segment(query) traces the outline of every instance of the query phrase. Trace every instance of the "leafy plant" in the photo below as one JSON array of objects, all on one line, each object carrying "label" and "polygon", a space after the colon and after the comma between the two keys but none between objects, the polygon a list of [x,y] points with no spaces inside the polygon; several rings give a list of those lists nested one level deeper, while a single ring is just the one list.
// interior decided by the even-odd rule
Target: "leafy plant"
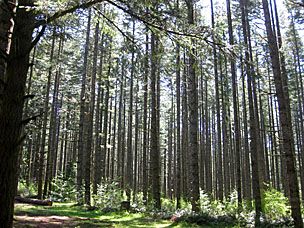
[{"label": "leafy plant", "polygon": [[123,197],[122,191],[119,187],[119,182],[115,181],[104,181],[103,183],[99,185],[97,190],[97,194],[95,197],[95,202],[96,206],[100,207],[107,208],[119,209],[122,201],[123,201],[124,198]]},{"label": "leafy plant", "polygon": [[143,199],[143,193],[141,192],[137,193],[136,192],[135,198],[134,196],[131,202],[131,206],[132,210],[136,211],[137,212],[144,212],[146,211],[146,207],[145,203]]},{"label": "leafy plant", "polygon": [[52,183],[52,190],[48,199],[60,202],[65,202],[72,201],[72,202],[76,201],[78,192],[76,183],[75,179],[76,175],[76,164],[71,162],[70,161],[67,165],[66,171],[63,173],[62,172],[58,172],[56,179],[53,179],[51,185]]},{"label": "leafy plant", "polygon": [[161,201],[162,209],[169,212],[174,212],[175,210],[176,204],[176,200],[172,200],[167,198],[162,198]]},{"label": "leafy plant", "polygon": [[33,183],[26,184],[28,183],[24,180],[22,179],[18,181],[18,194],[22,195],[26,197],[32,197],[36,195],[37,195],[37,185],[36,185]]},{"label": "leafy plant", "polygon": [[55,180],[54,178],[51,184],[52,184],[52,190],[48,198],[51,200],[59,202],[61,202],[76,201],[78,192],[77,191],[77,187],[74,179],[72,178],[67,178],[61,173],[60,172]]},{"label": "leafy plant", "polygon": [[265,205],[265,214],[273,219],[275,219],[279,217],[290,216],[291,211],[290,208],[288,200],[284,195],[284,194],[269,186],[269,187],[264,193],[265,199],[264,197]]}]

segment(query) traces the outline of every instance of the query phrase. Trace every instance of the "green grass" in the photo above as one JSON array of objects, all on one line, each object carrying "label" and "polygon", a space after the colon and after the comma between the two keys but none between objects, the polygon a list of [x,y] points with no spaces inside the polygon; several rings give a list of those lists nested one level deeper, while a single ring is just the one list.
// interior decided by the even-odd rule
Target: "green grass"
[{"label": "green grass", "polygon": [[132,228],[149,227],[166,228],[172,227],[176,228],[187,227],[191,228],[200,226],[194,224],[190,224],[183,222],[179,222],[179,223],[167,220],[163,220],[158,218],[153,218],[143,213],[114,212],[110,213],[105,213],[100,210],[88,211],[87,212],[87,208],[79,206],[75,206],[71,203],[54,203],[52,207],[21,204],[17,204],[15,207],[15,215],[22,215],[33,216],[37,215],[50,216],[64,216],[72,218],[82,218],[76,222],[79,223],[79,227],[85,227],[81,225],[86,223],[86,227],[90,227],[90,223],[92,227],[115,227],[119,228],[121,227]]}]

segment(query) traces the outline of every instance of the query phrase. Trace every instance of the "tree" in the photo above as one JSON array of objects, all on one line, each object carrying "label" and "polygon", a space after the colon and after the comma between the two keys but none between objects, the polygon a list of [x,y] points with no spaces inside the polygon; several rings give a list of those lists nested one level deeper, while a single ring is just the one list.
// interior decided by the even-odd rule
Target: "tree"
[{"label": "tree", "polygon": [[156,89],[157,81],[157,73],[158,67],[157,63],[158,63],[157,57],[158,51],[158,37],[156,33],[152,31],[151,44],[151,52],[152,56],[151,59],[151,110],[152,108],[151,117],[151,147],[150,151],[151,157],[151,161],[152,183],[152,188],[153,198],[155,201],[155,207],[159,209],[161,208],[160,193],[160,153],[158,145],[159,145],[159,136],[157,126],[157,87]]},{"label": "tree", "polygon": [[[1,205],[0,222],[4,228],[13,226],[12,225],[14,205],[13,205],[16,192],[17,174],[17,164],[19,147],[24,137],[21,134],[22,127],[27,121],[22,119],[22,115],[24,99],[25,86],[29,60],[29,52],[32,47],[32,34],[34,27],[35,15],[32,11],[28,11],[24,8],[19,8],[16,13],[14,30],[11,40],[11,48],[9,54],[5,57],[6,65],[4,80],[4,85],[0,106],[0,150],[1,162],[0,177],[1,183],[0,191],[1,195],[0,200]],[[27,3],[32,3],[32,1],[27,1],[21,0],[18,4],[23,5]],[[2,20],[5,15],[1,15]],[[6,21],[10,18],[4,18]]]},{"label": "tree", "polygon": [[299,190],[294,158],[294,142],[291,119],[289,96],[288,92],[287,79],[282,75],[280,59],[278,47],[275,37],[273,29],[272,31],[269,9],[267,0],[263,0],[263,7],[265,20],[265,24],[267,35],[267,39],[270,50],[270,55],[276,90],[276,94],[278,99],[280,122],[282,129],[283,140],[284,154],[286,158],[287,171],[290,196],[289,200],[291,205],[293,220],[294,218],[295,227],[303,227],[303,223],[301,215],[300,207]]},{"label": "tree", "polygon": [[[198,102],[197,83],[195,65],[196,65],[195,52],[194,48],[191,48],[189,55],[189,114],[191,117],[189,127],[189,156],[190,161],[189,165],[190,165],[189,169],[190,177],[190,193],[192,208],[192,210],[197,212],[199,209],[198,201],[199,199],[199,186],[198,163]],[[188,14],[188,22],[190,26],[194,24],[194,15],[193,8],[194,2],[191,0],[187,0]],[[191,42],[194,44],[194,41]]]},{"label": "tree", "polygon": [[78,153],[77,168],[77,190],[79,195],[78,198],[78,203],[82,205],[83,199],[83,197],[81,191],[82,184],[84,177],[84,161],[86,149],[87,142],[88,138],[86,132],[88,125],[87,126],[88,123],[84,121],[87,120],[88,110],[88,98],[86,94],[87,87],[86,89],[86,87],[88,83],[87,78],[87,73],[88,75],[87,68],[88,60],[89,42],[91,22],[91,10],[89,10],[89,12],[86,33],[86,39],[85,46],[84,61],[82,77],[82,82],[80,99],[81,103],[80,110],[79,133]]}]

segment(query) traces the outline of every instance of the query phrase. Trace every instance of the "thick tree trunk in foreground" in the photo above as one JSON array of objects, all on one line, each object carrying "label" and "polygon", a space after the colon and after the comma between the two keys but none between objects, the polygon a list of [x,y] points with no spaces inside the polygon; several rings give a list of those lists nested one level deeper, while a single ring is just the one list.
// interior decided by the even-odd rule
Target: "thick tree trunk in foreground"
[{"label": "thick tree trunk in foreground", "polygon": [[[5,85],[0,103],[0,188],[0,221],[1,227],[6,228],[12,227],[14,201],[17,179],[17,166],[19,146],[23,139],[21,132],[24,122],[22,122],[22,117],[24,101],[24,96],[27,72],[28,71],[29,55],[31,48],[33,25],[35,18],[33,13],[25,8],[19,8],[15,17],[15,23],[14,32],[11,45],[11,51],[8,56],[6,70],[4,80]],[[27,4],[33,1],[28,1],[20,0],[19,4]]]}]

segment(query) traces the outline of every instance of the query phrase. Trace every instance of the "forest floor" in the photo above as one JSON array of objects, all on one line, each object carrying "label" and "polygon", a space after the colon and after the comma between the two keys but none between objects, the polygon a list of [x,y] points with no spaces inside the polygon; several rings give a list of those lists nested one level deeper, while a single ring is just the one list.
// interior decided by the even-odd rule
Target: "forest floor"
[{"label": "forest floor", "polygon": [[190,224],[182,222],[177,222],[150,217],[142,213],[115,212],[109,213],[105,213],[99,210],[89,211],[86,208],[77,206],[73,206],[73,204],[61,204],[56,203],[52,206],[40,206],[16,203],[15,208],[14,223],[13,227],[17,228],[24,227],[54,228],[61,227],[71,227],[88,228],[103,227],[128,228],[151,227],[168,228],[175,227],[173,228],[190,227],[202,227],[195,224]]}]

